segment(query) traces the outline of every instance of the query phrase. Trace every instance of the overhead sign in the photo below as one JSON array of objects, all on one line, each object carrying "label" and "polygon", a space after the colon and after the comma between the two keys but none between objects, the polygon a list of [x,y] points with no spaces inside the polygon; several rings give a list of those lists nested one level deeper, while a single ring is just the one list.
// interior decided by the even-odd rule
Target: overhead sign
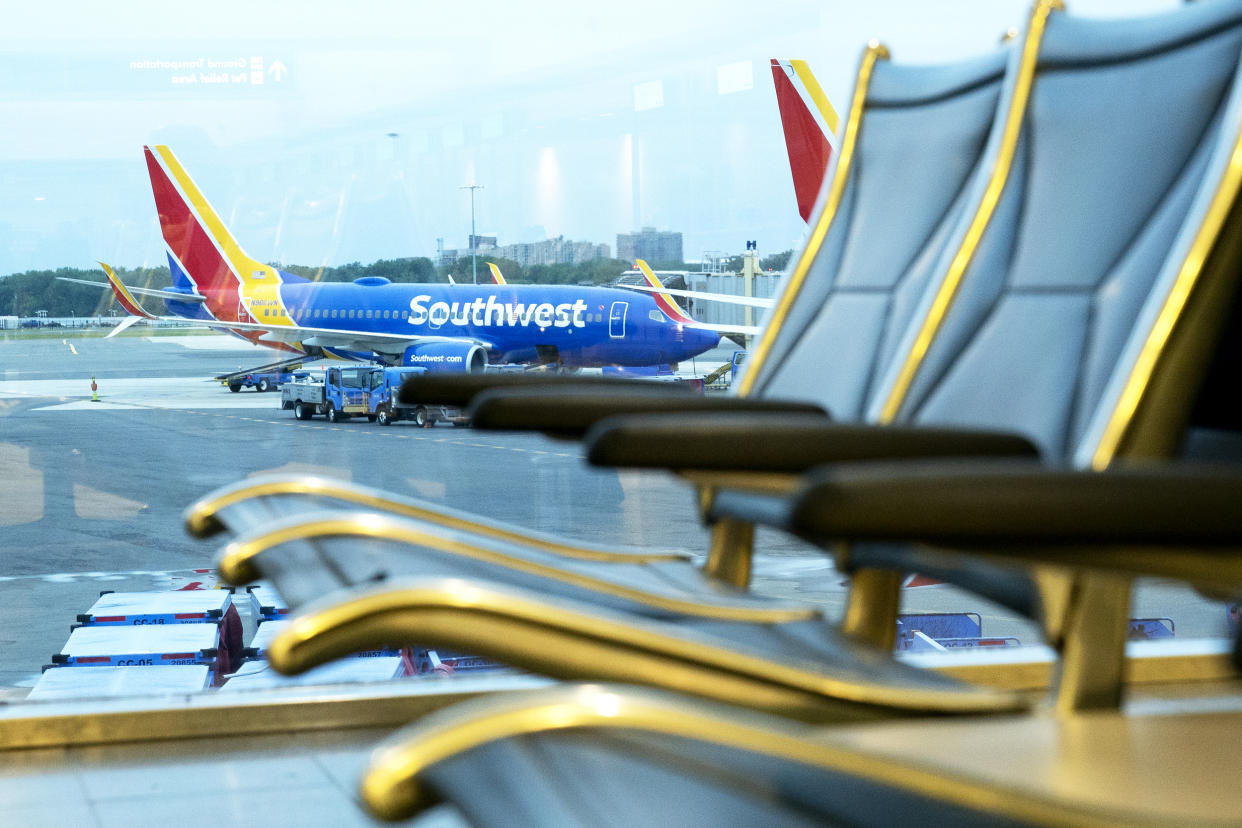
[{"label": "overhead sign", "polygon": [[262,86],[269,83],[279,84],[285,81],[289,74],[289,70],[285,63],[279,59],[268,60],[262,55],[212,56],[169,58],[149,58],[129,60],[129,69],[134,72],[151,73],[149,77],[157,83],[167,83],[170,87],[183,88],[217,86],[252,87]]}]

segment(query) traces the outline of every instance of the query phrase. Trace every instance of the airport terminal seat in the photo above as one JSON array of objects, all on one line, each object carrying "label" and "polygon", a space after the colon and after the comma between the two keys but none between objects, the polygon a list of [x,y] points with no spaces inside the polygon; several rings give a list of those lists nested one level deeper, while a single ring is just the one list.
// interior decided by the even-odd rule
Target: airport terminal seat
[{"label": "airport terminal seat", "polygon": [[1242,816],[1242,794],[1236,782],[1242,763],[1235,746],[1242,735],[1242,716],[1235,712],[1152,712],[1144,715],[1084,714],[1069,719],[1040,716],[932,719],[814,727],[685,696],[623,686],[563,685],[470,701],[433,713],[393,735],[375,750],[360,782],[360,800],[373,816],[395,822],[447,801],[479,828],[514,824],[635,826],[705,824],[725,826],[780,825],[1047,825],[1078,826],[1235,825]]},{"label": "airport terminal seat", "polygon": [[[899,419],[1014,427],[1031,433],[1050,459],[1097,454],[1103,438],[1087,426],[1112,419],[1118,397],[1142,372],[1154,372],[1131,443],[1153,457],[1174,444],[1228,308],[1234,273],[1216,239],[1233,197],[1225,186],[1235,124],[1222,109],[1236,64],[1240,16],[1234,6],[1204,5],[1169,19],[1106,25],[1057,18],[1040,73],[1016,62],[1005,93],[1009,104],[989,147],[989,156],[1019,163],[986,165],[971,186],[984,204],[996,196],[993,221],[964,220],[958,233],[979,243],[973,260],[949,263],[964,278],[929,346],[901,350],[927,359],[895,363],[873,406],[889,407]],[[865,656],[821,625],[810,639],[810,624],[729,624],[726,638],[712,640],[717,630],[682,618],[670,623],[642,599],[628,639],[623,618],[574,601],[585,589],[569,577],[543,582],[569,600],[546,600],[497,585],[510,571],[480,583],[441,581],[371,587],[353,603],[310,611],[288,641],[282,666],[299,670],[353,646],[394,636],[447,635],[443,643],[569,677],[629,678],[664,686],[687,685],[723,700],[754,695],[759,706],[787,707],[791,715],[822,719],[824,710],[736,691],[739,674],[764,664],[783,694],[795,683],[803,701],[811,685],[872,712],[889,704],[871,694],[894,669],[882,650]],[[282,569],[291,580],[306,576],[307,561],[322,555],[323,587],[358,584],[408,573],[413,556],[397,550],[377,557],[353,551],[374,518],[333,518],[308,529],[283,528],[238,542],[232,566]],[[1121,74],[1147,94],[1157,77],[1171,78],[1186,95],[1178,126],[1152,158],[1133,123],[1164,107],[1159,101],[1135,102],[1117,94]],[[875,681],[832,686],[806,648],[809,641],[836,652],[827,664],[864,665]],[[1045,226],[1067,220],[1086,232],[1056,236],[1070,248],[1061,268],[1048,271]],[[1187,248],[1213,252],[1216,265],[1186,277]],[[1084,199],[1076,169],[1098,170],[1098,189]],[[1185,287],[1189,300],[1175,321],[1161,310]],[[1147,334],[1166,321],[1174,335],[1149,346]],[[471,633],[469,619],[487,615],[489,635]],[[1102,97],[1108,89],[1110,107],[1086,108],[1081,101]],[[556,649],[576,650],[556,673]],[[719,661],[738,648],[746,650],[732,667]],[[932,307],[942,299],[942,283],[923,300]],[[269,549],[295,537],[304,548]],[[912,411],[901,410],[905,398],[924,401]],[[930,327],[911,329],[906,337],[922,339]],[[982,316],[983,335],[969,341]],[[1023,100],[1034,77],[1030,110]],[[764,661],[749,658],[756,650],[770,654]]]},{"label": "airport terminal seat", "polygon": [[[878,48],[860,79],[853,125],[847,125],[837,166],[827,180],[806,245],[786,283],[770,330],[795,325],[816,330],[803,363],[817,367],[812,374],[790,373],[747,401],[745,410],[815,417],[825,407],[839,420],[859,417],[871,372],[890,357],[900,332],[908,325],[919,292],[935,274],[936,258],[960,215],[968,209],[963,193],[965,181],[982,151],[995,109],[1006,56],[1002,51],[949,67],[912,67],[889,63]],[[639,410],[686,410],[742,410],[740,396],[720,401],[637,381],[583,384],[581,379],[550,376],[538,380],[562,385],[554,391],[574,407],[552,405],[553,388],[539,386],[539,408],[546,416],[562,410],[578,420],[539,423],[542,428],[570,433],[579,428],[582,390],[589,387],[594,412],[614,412],[622,403]],[[190,531],[203,536],[226,526],[240,532],[256,525],[255,508],[262,517],[320,506],[324,499],[305,499],[306,487],[290,480],[291,496],[280,496],[270,483],[209,496],[190,510]],[[462,514],[437,517],[431,504],[412,516],[407,504],[389,506],[373,497],[364,505],[438,522],[454,530],[466,527]],[[743,564],[726,565],[709,558],[707,572],[744,586]],[[467,388],[530,382],[530,377],[456,377]],[[811,304],[849,325],[823,325],[796,308]],[[580,547],[582,555],[597,559],[633,560],[615,551]],[[752,376],[761,377],[768,369],[758,352],[750,359]],[[811,446],[800,446],[797,469],[806,469]],[[961,449],[932,443],[923,453],[946,453]],[[929,161],[912,169],[907,160],[916,151]],[[552,551],[574,555],[573,545],[560,541]],[[475,529],[491,534],[490,521],[475,519]],[[345,495],[334,499],[359,504],[359,499]],[[851,310],[861,304],[867,313]]]},{"label": "airport terminal seat", "polygon": [[[1237,90],[1221,97],[1236,68],[1236,43],[1210,27],[1202,41],[1189,47],[1141,20],[1126,24],[1125,37],[1149,50],[1143,61],[1127,65],[1145,95],[1144,73],[1165,72],[1171,89],[1157,99],[1181,108],[1176,123],[1181,139],[1166,133],[1152,150],[1139,143],[1124,151],[1137,126],[1119,115],[1142,120],[1146,115],[1123,95],[1098,104],[1074,75],[1114,81],[1121,71],[1098,26],[1053,19],[1032,94],[1031,112],[1015,163],[1028,172],[1007,186],[997,205],[998,217],[1021,206],[1021,222],[991,228],[981,239],[972,268],[985,266],[989,258],[1006,262],[1010,273],[1003,284],[973,277],[969,268],[921,363],[904,374],[890,370],[891,394],[873,400],[873,416],[926,425],[1010,428],[1034,439],[1046,464],[1088,470],[1136,460],[1176,456],[1209,366],[1222,347],[1236,347],[1237,310],[1236,174],[1230,165],[1237,134]],[[978,564],[862,537],[843,560],[860,586],[854,603],[877,644],[890,640],[898,601],[896,572],[930,571],[951,581],[970,576]],[[823,495],[819,529],[793,523],[779,497],[728,492],[714,501],[712,516],[733,520],[767,520],[827,545],[843,539],[825,530],[830,521],[852,519],[846,506]],[[680,426],[666,418],[634,417],[597,430],[594,450],[613,463],[633,465],[624,456],[637,438],[658,445],[679,439]],[[1076,578],[1038,568],[1044,601],[1062,608],[1044,613],[1052,642],[1064,646],[1067,631],[1057,628],[1072,596],[1094,595],[1096,609],[1108,603],[1112,614],[1124,613],[1126,604],[1117,594],[1106,600]],[[1183,23],[1236,15],[1236,8],[1222,3],[1179,16]],[[1068,120],[1067,134],[1107,138],[1098,145],[1076,139],[1070,152],[1047,120]],[[1051,472],[1038,469],[1036,484],[1016,473],[1004,496],[1016,501]],[[1074,494],[1110,484],[1080,471]],[[1120,681],[1119,647],[1111,646],[1115,675],[1107,693],[1116,696]],[[732,424],[722,422],[699,432],[726,441]],[[1145,172],[1140,187],[1118,159],[1127,157]],[[903,504],[936,517],[939,500]],[[1133,209],[1142,229],[1132,236],[1124,214]],[[976,521],[987,516],[982,495],[971,513]],[[1121,631],[1117,622],[1098,617],[1092,624]],[[1083,170],[1092,170],[1091,187],[1082,186]]]},{"label": "airport terminal seat", "polygon": [[[790,824],[1099,825],[1236,824],[1242,817],[1242,790],[1234,783],[1242,767],[1235,743],[1242,734],[1242,700],[1235,683],[1227,696],[1166,693],[1135,711],[1060,709],[1057,716],[995,716],[810,727],[689,696],[618,686],[570,685],[462,704],[430,716],[394,735],[376,750],[360,784],[361,799],[373,816],[400,820],[447,801],[481,827],[536,819],[542,824]],[[931,543],[1053,565],[1119,574],[1151,573],[1220,586],[1241,586],[1242,470],[1166,464],[1081,473],[996,460],[830,466],[811,478],[794,502],[773,509],[787,527],[808,535]],[[1114,677],[1106,649],[1117,637],[1094,640],[1088,629],[1079,631],[1082,691],[1107,693]]]}]

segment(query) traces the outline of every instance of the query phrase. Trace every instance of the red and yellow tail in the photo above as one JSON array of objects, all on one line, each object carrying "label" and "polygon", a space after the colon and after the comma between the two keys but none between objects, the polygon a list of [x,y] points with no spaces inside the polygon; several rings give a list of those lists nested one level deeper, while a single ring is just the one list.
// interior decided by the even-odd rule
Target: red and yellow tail
[{"label": "red and yellow tail", "polygon": [[[772,59],[771,66],[799,211],[805,222],[809,220],[831,157],[832,148],[828,137],[836,133],[839,122],[837,114],[805,62],[800,60],[784,61]],[[799,90],[799,81],[801,87],[814,104],[821,120],[817,120]]]},{"label": "red and yellow tail", "polygon": [[[683,311],[672,296],[664,292],[656,292],[652,294],[659,309],[673,321],[684,324],[694,324],[694,320]],[[650,268],[646,261],[642,259],[637,259],[636,264],[650,286],[659,291],[664,289],[663,285]]]},{"label": "red and yellow tail", "polygon": [[[293,324],[280,302],[279,289],[281,278],[276,269],[250,258],[241,248],[169,148],[161,145],[144,149],[163,237],[167,245],[174,286],[180,289],[189,289],[205,297],[204,307],[215,319],[227,322],[260,323],[277,327]],[[260,320],[250,309],[253,302],[261,302],[264,312]]]}]

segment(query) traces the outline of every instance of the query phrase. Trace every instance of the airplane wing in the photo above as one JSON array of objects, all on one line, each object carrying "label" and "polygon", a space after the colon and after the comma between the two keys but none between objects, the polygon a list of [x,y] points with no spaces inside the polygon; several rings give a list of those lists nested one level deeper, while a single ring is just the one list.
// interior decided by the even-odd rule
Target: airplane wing
[{"label": "airplane wing", "polygon": [[[721,296],[717,294],[694,293],[683,291],[673,291],[665,288],[644,259],[635,259],[636,265],[647,281],[647,286],[622,285],[622,287],[635,287],[640,290],[647,290],[655,294],[656,303],[660,310],[673,321],[687,327],[710,331],[719,334],[740,334],[754,336],[762,332],[762,327],[749,325],[721,325],[698,322],[684,313],[669,294],[674,293],[706,298]],[[770,305],[770,300],[759,300]],[[734,299],[747,297],[729,297]]]},{"label": "airplane wing", "polygon": [[108,278],[107,282],[102,282],[57,276],[57,280],[87,285],[105,289],[112,289],[120,302],[128,312],[141,316],[145,314],[139,306],[138,311],[131,309],[130,304],[138,308],[137,301],[133,299],[132,294],[139,294],[188,303],[197,303],[205,301],[205,297],[199,294],[192,294],[176,291],[135,287],[123,285],[113,271],[107,264],[100,262]]},{"label": "airplane wing", "polygon": [[748,297],[735,295],[671,289],[663,287],[657,288],[647,285],[639,285],[621,284],[616,287],[654,293],[659,293],[690,298],[763,308],[771,308],[774,304],[774,300],[760,297]]},{"label": "airplane wing", "polygon": [[[176,291],[145,288],[133,286],[124,286],[130,293],[156,297],[189,303],[197,303],[205,301],[205,297],[200,294],[189,294]],[[110,287],[109,283],[104,283],[88,280],[57,276],[58,280],[88,285],[106,289]]]},{"label": "airplane wing", "polygon": [[209,319],[190,319],[178,316],[135,316],[128,317],[135,321],[152,321],[189,322],[218,330],[233,332],[262,332],[258,339],[262,343],[277,343],[353,351],[370,351],[389,354],[401,354],[407,347],[432,343],[469,343],[490,350],[494,348],[492,343],[478,338],[423,336],[416,336],[295,326],[275,327],[258,323],[234,322]]},{"label": "airplane wing", "polygon": [[759,336],[764,330],[762,326],[731,325],[725,324],[720,325],[703,323],[686,324],[685,327],[695,328],[710,331],[721,334],[740,334],[752,336]]},{"label": "airplane wing", "polygon": [[434,343],[469,343],[490,350],[494,349],[493,344],[480,338],[464,337],[411,336],[401,334],[354,331],[297,326],[284,326],[277,328],[254,323],[209,322],[210,327],[244,330],[260,330],[265,332],[258,338],[260,342],[275,342],[314,347],[356,351],[373,351],[378,353],[399,354],[410,346]]}]

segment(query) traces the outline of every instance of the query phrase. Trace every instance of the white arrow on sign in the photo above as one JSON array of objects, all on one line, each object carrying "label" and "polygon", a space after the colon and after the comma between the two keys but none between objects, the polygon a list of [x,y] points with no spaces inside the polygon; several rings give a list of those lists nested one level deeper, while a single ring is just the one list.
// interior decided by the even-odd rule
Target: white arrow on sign
[{"label": "white arrow on sign", "polygon": [[280,82],[282,78],[288,71],[287,67],[278,59],[269,65],[268,72],[273,75],[273,77],[276,82]]}]

